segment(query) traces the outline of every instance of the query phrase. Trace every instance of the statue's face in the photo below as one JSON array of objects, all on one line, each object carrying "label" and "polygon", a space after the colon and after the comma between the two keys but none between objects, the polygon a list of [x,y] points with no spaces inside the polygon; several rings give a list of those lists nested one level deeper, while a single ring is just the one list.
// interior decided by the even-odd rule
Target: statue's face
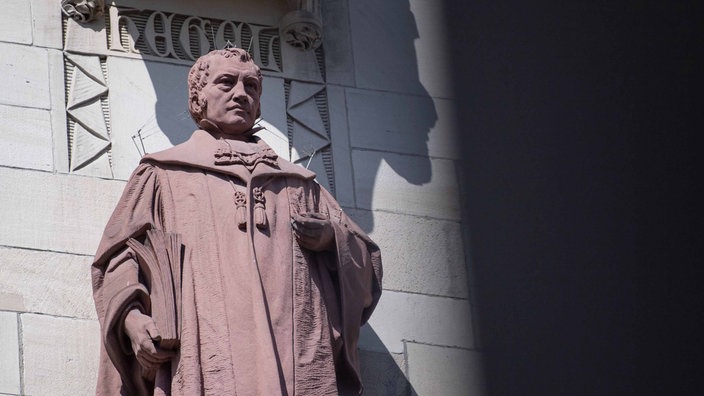
[{"label": "statue's face", "polygon": [[243,63],[236,59],[217,56],[210,60],[208,82],[201,92],[207,101],[205,114],[205,118],[219,127],[224,134],[232,136],[238,136],[251,129],[257,117],[260,103],[261,86],[254,66],[249,63]]}]

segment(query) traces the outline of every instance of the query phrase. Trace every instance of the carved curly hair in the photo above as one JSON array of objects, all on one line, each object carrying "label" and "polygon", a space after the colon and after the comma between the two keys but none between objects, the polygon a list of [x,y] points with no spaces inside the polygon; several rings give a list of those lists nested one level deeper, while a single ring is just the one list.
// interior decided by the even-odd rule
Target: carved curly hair
[{"label": "carved curly hair", "polygon": [[[242,63],[247,63],[254,67],[259,81],[259,94],[261,95],[262,80],[263,80],[260,68],[256,65],[248,52],[240,48],[231,47],[212,51],[200,57],[191,68],[188,75],[188,108],[191,116],[198,126],[203,119],[207,106],[207,99],[201,94],[201,90],[206,86],[208,80],[210,63],[211,59],[216,56],[220,56],[226,58],[233,58]],[[260,116],[260,109],[256,117]]]}]

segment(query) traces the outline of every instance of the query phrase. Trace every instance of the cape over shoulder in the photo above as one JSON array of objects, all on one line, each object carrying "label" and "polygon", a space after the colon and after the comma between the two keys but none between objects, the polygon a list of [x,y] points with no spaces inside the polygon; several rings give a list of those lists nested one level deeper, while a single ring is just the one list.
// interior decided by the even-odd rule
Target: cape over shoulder
[{"label": "cape over shoulder", "polygon": [[190,139],[183,143],[162,151],[145,155],[140,162],[145,163],[152,162],[198,168],[235,176],[244,180],[250,180],[255,177],[266,176],[294,177],[309,180],[315,179],[316,173],[276,156],[276,164],[258,163],[251,173],[244,166],[237,164],[215,164],[215,153],[224,147],[231,148],[233,152],[248,155],[254,154],[271,148],[263,140],[255,136],[255,142],[245,142],[233,140],[226,141],[217,139],[204,130],[195,130]]}]

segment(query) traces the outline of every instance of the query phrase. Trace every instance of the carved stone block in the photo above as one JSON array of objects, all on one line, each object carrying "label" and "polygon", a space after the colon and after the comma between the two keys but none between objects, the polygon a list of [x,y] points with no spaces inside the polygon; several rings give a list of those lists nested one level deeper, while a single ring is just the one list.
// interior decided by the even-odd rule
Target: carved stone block
[{"label": "carved stone block", "polygon": [[[484,383],[484,374],[481,354],[477,351],[407,342],[406,344],[408,367],[408,376],[411,380],[411,384],[418,395],[444,395],[453,396],[472,395],[482,396],[486,394]],[[452,322],[449,326],[456,325]]]},{"label": "carved stone block", "polygon": [[[20,394],[20,374],[19,370],[20,364],[18,334],[18,321],[16,312],[4,312],[0,311],[0,344],[3,348],[0,354],[0,393],[7,394]],[[0,299],[3,299],[3,292],[0,292]]]},{"label": "carved stone block", "polygon": [[61,9],[58,5],[56,0],[31,0],[32,20],[32,44],[35,46],[52,48],[57,49],[61,49],[63,45],[62,40],[62,24]]},{"label": "carved stone block", "polygon": [[405,396],[409,395],[409,384],[404,372],[406,363],[403,354],[384,353],[360,350],[359,354],[360,358],[361,374],[365,386],[364,395],[391,396]]},{"label": "carved stone block", "polygon": [[[384,287],[393,290],[458,298],[468,298],[466,265],[460,223],[455,221],[439,220],[422,217],[378,211],[348,210],[348,214],[364,229],[370,231],[369,235],[375,240],[386,255],[395,259],[385,263],[384,272]],[[424,230],[420,234],[417,230]]]},{"label": "carved stone block", "polygon": [[455,141],[454,105],[451,100],[384,92],[376,92],[365,90],[347,89],[347,100],[350,124],[350,140],[353,147],[443,158],[459,158],[458,146]]},{"label": "carved stone block", "polygon": [[98,371],[100,332],[98,321],[65,318],[31,314],[21,314],[23,359],[24,376],[24,390],[26,394],[38,395],[43,394],[85,395],[94,394]]},{"label": "carved stone block", "polygon": [[48,67],[47,50],[20,45],[4,43],[0,43],[0,73],[3,77],[0,81],[0,91],[9,94],[0,95],[0,104],[16,105],[26,107],[46,109],[50,108],[49,72]]},{"label": "carved stone block", "polygon": [[[7,224],[22,225],[22,227],[0,227],[0,245],[66,252],[88,255],[94,254],[104,227],[124,187],[124,182],[61,174],[57,174],[0,167],[0,191],[6,191],[11,193],[0,194],[0,218]],[[36,205],[39,199],[45,204]]]},{"label": "carved stone block", "polygon": [[1,6],[2,10],[0,13],[0,41],[28,44],[32,44],[32,24],[30,7],[30,3],[26,0],[4,0]]},{"label": "carved stone block", "polygon": [[113,176],[110,156],[111,138],[109,122],[110,118],[107,97],[108,91],[103,62],[98,56],[74,55],[66,55],[66,71],[67,97],[66,110],[68,117],[69,162],[71,172],[108,178]]},{"label": "carved stone block", "polygon": [[459,220],[460,216],[458,195],[459,189],[454,161],[373,151],[352,150],[352,158],[354,171],[357,206],[366,209],[373,209],[431,217],[441,219]]},{"label": "carved stone block", "polygon": [[[453,95],[451,83],[448,78],[451,74],[449,68],[449,51],[444,37],[445,27],[443,8],[435,2],[422,0],[412,0],[405,2],[378,2],[371,0],[349,1],[356,86],[360,88],[407,93],[426,96],[449,98]],[[388,22],[393,20],[393,34],[388,34]]]},{"label": "carved stone block", "polygon": [[470,348],[474,346],[469,304],[467,300],[406,293],[384,290],[384,296],[379,303],[367,326],[363,327],[359,345],[361,349],[382,352],[403,353],[404,349],[403,340],[409,340],[429,344]]},{"label": "carved stone block", "polygon": [[5,299],[14,300],[20,304],[20,310],[30,312],[52,315],[73,317],[87,319],[96,319],[96,314],[92,299],[92,292],[90,284],[90,271],[85,270],[91,266],[92,258],[87,256],[29,250],[25,249],[0,248],[0,255],[2,259],[0,270],[0,310],[10,308],[3,305]]},{"label": "carved stone block", "polygon": [[49,171],[53,170],[52,161],[52,134],[50,116],[48,110],[0,105],[0,117],[3,121],[0,125],[0,165]]},{"label": "carved stone block", "polygon": [[333,156],[335,183],[335,196],[339,203],[343,206],[355,207],[351,158],[350,154],[351,150],[349,142],[349,135],[347,111],[344,89],[343,87],[328,85],[326,90],[330,123],[331,140]]}]

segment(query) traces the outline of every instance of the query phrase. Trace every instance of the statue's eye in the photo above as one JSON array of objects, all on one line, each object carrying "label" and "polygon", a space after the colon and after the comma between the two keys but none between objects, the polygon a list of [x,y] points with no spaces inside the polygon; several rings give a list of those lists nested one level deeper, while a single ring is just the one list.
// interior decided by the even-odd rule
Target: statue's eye
[{"label": "statue's eye", "polygon": [[220,78],[217,82],[219,85],[227,87],[230,87],[234,85],[234,79],[227,77],[222,77],[224,78]]}]

